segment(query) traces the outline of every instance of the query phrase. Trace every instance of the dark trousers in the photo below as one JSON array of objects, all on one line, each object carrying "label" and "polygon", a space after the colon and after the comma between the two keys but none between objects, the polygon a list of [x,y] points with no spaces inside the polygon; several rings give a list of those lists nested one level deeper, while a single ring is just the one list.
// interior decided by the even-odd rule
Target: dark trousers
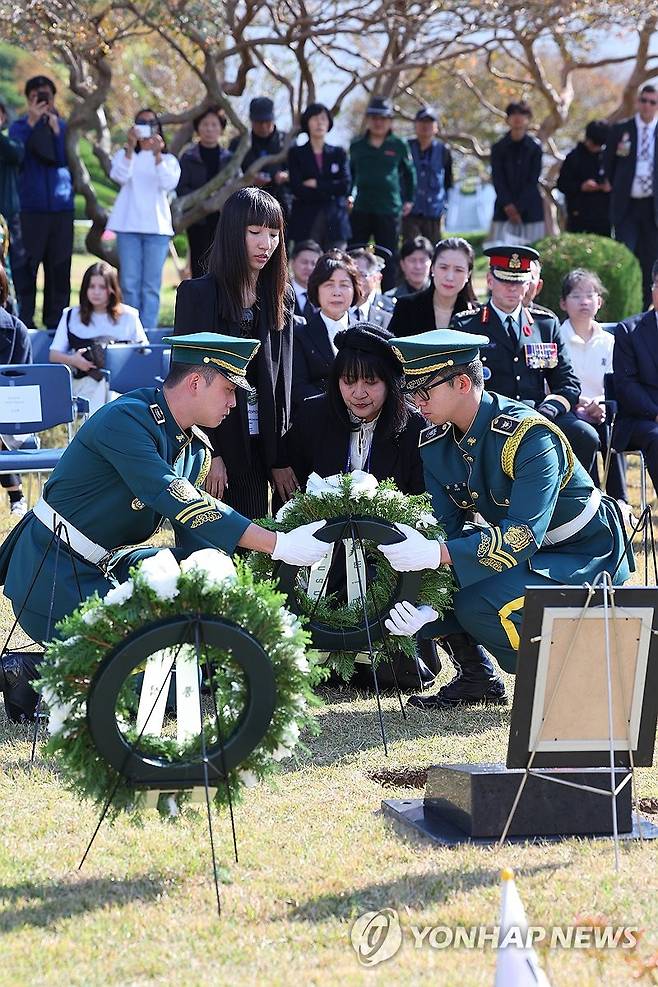
[{"label": "dark trousers", "polygon": [[555,422],[564,433],[567,438],[576,457],[589,474],[592,470],[596,454],[600,445],[599,436],[594,427],[576,416],[573,412],[568,412],[558,417]]},{"label": "dark trousers", "polygon": [[402,218],[402,238],[403,242],[418,236],[423,236],[430,240],[433,246],[441,239],[442,227],[442,217],[434,218],[419,215],[411,214]]},{"label": "dark trousers", "polygon": [[268,495],[269,491],[268,474],[261,455],[258,439],[252,436],[250,440],[251,452],[251,466],[247,470],[236,475],[231,472],[228,476],[228,484],[222,497],[222,501],[244,516],[252,520],[257,520],[268,516]]},{"label": "dark trousers", "polygon": [[655,490],[658,492],[658,423],[651,421],[638,420],[630,434],[627,445],[628,449],[642,451],[649,474]]},{"label": "dark trousers", "polygon": [[387,262],[383,272],[381,288],[382,292],[394,287],[396,283],[398,246],[400,231],[400,215],[370,213],[354,210],[351,215],[352,236],[350,241],[350,245],[367,243],[372,236],[375,244],[386,248],[392,252],[392,259]]},{"label": "dark trousers", "polygon": [[198,278],[208,273],[208,254],[213,241],[219,216],[217,212],[203,222],[193,224],[186,229],[189,247],[191,278]]},{"label": "dark trousers", "polygon": [[20,318],[28,328],[35,328],[34,320],[36,299],[36,284],[38,268],[43,263],[44,278],[43,323],[47,329],[57,328],[64,308],[69,305],[71,257],[73,248],[73,211],[52,213],[44,212],[21,212],[22,239],[26,260],[25,282],[15,284]]},{"label": "dark trousers", "polygon": [[648,309],[652,303],[651,280],[651,269],[658,256],[658,227],[655,216],[654,207],[654,196],[643,199],[630,199],[627,214],[615,227],[615,238],[625,244],[635,255],[639,262],[642,272],[643,309]]},{"label": "dark trousers", "polygon": [[[626,482],[626,467],[625,458],[621,453],[611,452],[610,462],[605,491],[611,498],[628,502],[628,496]],[[605,423],[594,426],[598,434],[604,463],[608,452],[609,430]],[[598,464],[596,456],[590,474],[596,486],[600,486],[600,480]]]}]

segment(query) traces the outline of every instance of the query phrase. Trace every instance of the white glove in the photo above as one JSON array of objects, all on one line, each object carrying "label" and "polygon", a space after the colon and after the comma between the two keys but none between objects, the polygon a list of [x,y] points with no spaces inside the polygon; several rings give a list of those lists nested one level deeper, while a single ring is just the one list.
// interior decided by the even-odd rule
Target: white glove
[{"label": "white glove", "polygon": [[271,556],[273,560],[279,560],[294,566],[309,566],[323,558],[329,550],[329,545],[313,537],[315,532],[325,526],[326,522],[321,520],[302,525],[288,533],[277,533],[275,546]]},{"label": "white glove", "polygon": [[378,548],[396,571],[415,571],[427,569],[437,569],[440,564],[440,551],[442,540],[436,539],[429,539],[407,524],[399,523],[395,525],[398,530],[407,536],[405,541],[391,545],[377,545]]},{"label": "white glove", "polygon": [[406,601],[398,602],[391,610],[389,618],[385,620],[385,625],[391,634],[397,636],[413,636],[426,624],[438,618],[438,613],[431,607],[427,605],[416,607]]}]

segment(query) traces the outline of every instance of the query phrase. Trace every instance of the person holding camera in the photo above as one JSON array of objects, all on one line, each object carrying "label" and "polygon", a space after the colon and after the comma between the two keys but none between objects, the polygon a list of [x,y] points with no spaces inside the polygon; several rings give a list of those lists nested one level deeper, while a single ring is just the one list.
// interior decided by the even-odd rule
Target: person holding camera
[{"label": "person holding camera", "polygon": [[154,111],[145,107],[136,114],[135,122],[128,132],[125,146],[114,155],[109,176],[121,186],[108,220],[107,228],[117,234],[120,285],[125,302],[138,310],[142,324],[148,329],[158,325],[162,271],[173,232],[169,195],[177,186],[180,176],[180,166],[176,156],[167,152],[161,126]]},{"label": "person holding camera", "polygon": [[66,124],[55,106],[56,86],[48,77],[40,75],[29,79],[24,87],[28,112],[13,122],[9,130],[9,138],[24,145],[24,155],[19,175],[20,225],[22,236],[21,269],[14,272],[20,320],[30,329],[35,328],[36,283],[39,266],[43,265],[44,279],[43,322],[50,329],[58,325],[63,308],[69,304],[71,259],[73,248],[74,194],[72,177],[67,162],[65,143],[66,139]]},{"label": "person holding camera", "polygon": [[80,290],[80,304],[64,310],[50,349],[50,362],[64,364],[70,367],[74,376],[73,387],[74,394],[89,400],[91,415],[114,395],[108,391],[104,375],[100,372],[104,365],[104,350],[109,343],[116,342],[149,345],[136,308],[122,303],[122,296],[116,271],[107,262],[96,262],[84,272]]}]

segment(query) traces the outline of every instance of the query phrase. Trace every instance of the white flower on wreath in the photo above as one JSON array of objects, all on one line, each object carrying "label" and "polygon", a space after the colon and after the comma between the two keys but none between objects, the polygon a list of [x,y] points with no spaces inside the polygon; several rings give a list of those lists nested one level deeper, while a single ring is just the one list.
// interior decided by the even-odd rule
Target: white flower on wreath
[{"label": "white flower on wreath", "polygon": [[48,730],[50,735],[53,736],[63,731],[67,720],[74,707],[74,702],[68,702],[62,703],[54,690],[51,686],[46,685],[42,690],[42,697],[48,707]]},{"label": "white flower on wreath", "polygon": [[419,517],[418,521],[416,523],[416,528],[420,528],[424,529],[438,525],[438,519],[430,512],[422,512]]},{"label": "white flower on wreath", "polygon": [[379,492],[379,495],[383,500],[394,501],[402,503],[405,499],[404,495],[399,491],[388,489],[384,489]]},{"label": "white flower on wreath", "polygon": [[[345,474],[336,474],[323,478],[313,471],[308,478],[306,489],[307,494],[313,496],[321,496],[325,494],[340,495],[344,492]],[[379,483],[373,475],[360,470],[356,470],[348,474],[350,481],[350,497],[355,498],[359,496],[373,497],[378,493]]]},{"label": "white flower on wreath", "polygon": [[293,498],[285,502],[279,509],[276,513],[275,518],[276,522],[282,522],[290,511],[295,506]]},{"label": "white flower on wreath", "polygon": [[132,597],[134,589],[133,580],[128,578],[128,580],[111,589],[104,598],[103,602],[107,605],[117,605],[125,602]]},{"label": "white flower on wreath", "polygon": [[73,646],[78,643],[81,639],[80,635],[74,635],[69,638],[59,641],[60,646],[69,647]]},{"label": "white flower on wreath", "polygon": [[356,470],[350,473],[351,482],[350,497],[355,498],[361,496],[372,498],[376,496],[379,490],[379,483],[374,475],[364,471]]},{"label": "white flower on wreath", "polygon": [[89,609],[82,616],[83,622],[89,626],[95,624],[103,615],[103,611],[101,607],[96,606]]},{"label": "white flower on wreath", "polygon": [[179,592],[177,584],[180,573],[180,567],[169,548],[158,552],[152,556],[147,558],[141,563],[139,571],[144,581],[155,593],[160,600],[172,600]]},{"label": "white flower on wreath", "polygon": [[294,654],[293,663],[296,669],[303,673],[307,673],[309,670],[309,663],[304,651],[300,649]]},{"label": "white flower on wreath", "polygon": [[217,549],[208,548],[197,551],[181,562],[180,571],[184,573],[197,573],[204,576],[210,584],[219,584],[226,580],[235,581],[237,574],[235,566],[231,558],[225,553]]},{"label": "white flower on wreath", "polygon": [[292,754],[299,738],[300,732],[298,725],[295,721],[290,721],[283,729],[280,744],[272,754],[273,760],[280,761]]},{"label": "white flower on wreath", "polygon": [[244,787],[248,788],[252,788],[257,786],[259,782],[259,779],[255,772],[248,770],[243,770],[238,772],[238,778]]},{"label": "white flower on wreath", "polygon": [[284,608],[281,612],[281,620],[283,631],[283,636],[287,638],[293,637],[301,625],[298,617],[294,615],[288,610]]}]

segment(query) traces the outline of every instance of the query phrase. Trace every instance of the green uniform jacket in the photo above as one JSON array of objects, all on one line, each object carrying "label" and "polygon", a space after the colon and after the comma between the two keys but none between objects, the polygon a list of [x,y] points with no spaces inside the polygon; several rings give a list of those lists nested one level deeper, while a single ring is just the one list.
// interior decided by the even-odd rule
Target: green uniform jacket
[{"label": "green uniform jacket", "polygon": [[389,134],[380,147],[372,146],[367,134],[351,143],[350,151],[350,163],[353,181],[353,186],[356,191],[354,209],[362,212],[378,214],[396,215],[400,214],[403,202],[410,202],[414,200],[416,188],[416,175],[408,144],[393,134]]},{"label": "green uniform jacket", "polygon": [[[467,433],[459,438],[452,425],[434,426],[421,433],[420,443],[427,491],[432,495],[434,512],[447,531],[446,542],[460,587],[466,587],[519,566],[520,592],[530,579],[528,569],[563,584],[579,585],[591,581],[602,571],[613,573],[621,561],[614,583],[623,583],[631,571],[625,554],[623,528],[613,501],[603,497],[595,515],[579,532],[553,546],[543,543],[551,531],[575,519],[584,509],[594,488],[590,477],[574,457],[566,439],[559,429],[525,405],[493,393],[485,392],[473,423]],[[491,527],[465,530],[465,525],[475,509]]]},{"label": "green uniform jacket", "polygon": [[[119,582],[127,578],[129,567],[158,549],[125,550],[150,538],[165,517],[172,522],[179,560],[196,550],[211,546],[232,553],[250,521],[201,490],[210,467],[211,453],[207,439],[199,429],[181,430],[172,416],[161,389],[147,388],[130,392],[96,412],[77,434],[44,487],[44,498],[50,506],[91,540],[112,552],[111,573]],[[62,542],[55,576],[55,549],[51,548],[26,604],[20,624],[33,639],[44,639],[53,585],[55,580],[54,622],[72,611],[80,602],[71,554]],[[51,533],[30,511],[0,547],[0,579],[16,614],[19,610],[51,539]],[[75,556],[75,567],[84,599],[94,592],[104,593],[113,585],[102,569]]]}]

